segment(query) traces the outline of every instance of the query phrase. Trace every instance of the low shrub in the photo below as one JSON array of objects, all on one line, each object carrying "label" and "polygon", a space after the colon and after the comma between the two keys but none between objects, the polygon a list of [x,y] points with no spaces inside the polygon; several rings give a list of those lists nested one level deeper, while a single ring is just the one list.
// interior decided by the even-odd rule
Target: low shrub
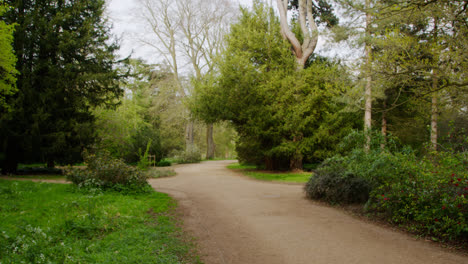
[{"label": "low shrub", "polygon": [[178,163],[196,163],[201,161],[201,153],[197,146],[193,145],[190,146],[186,148],[187,149],[177,154],[176,157],[175,157]]},{"label": "low shrub", "polygon": [[108,152],[102,152],[97,154],[85,155],[85,160],[87,164],[87,169],[71,169],[67,170],[66,175],[67,179],[80,187],[88,188],[111,189],[122,192],[130,191],[132,192],[147,191],[149,186],[147,182],[147,176],[138,169],[128,165],[121,160],[112,158]]},{"label": "low shrub", "polygon": [[167,167],[172,165],[172,163],[170,161],[166,160],[162,160],[156,163],[157,168],[158,167]]},{"label": "low shrub", "polygon": [[326,201],[333,204],[341,204],[364,203],[368,200],[371,187],[369,183],[366,179],[360,178],[353,174],[346,171],[346,167],[344,163],[345,159],[341,158],[330,159],[316,170],[315,176],[311,177],[305,186],[305,191],[308,198]]},{"label": "low shrub", "polygon": [[446,240],[460,239],[468,241],[468,174],[464,168],[462,159],[454,158],[457,154],[438,152],[437,162],[427,158],[414,162],[413,170],[398,181],[389,181],[376,188],[372,193],[369,204],[371,210],[382,213],[387,216],[390,221],[407,226],[410,230],[437,237]]},{"label": "low shrub", "polygon": [[[317,169],[316,176],[310,179],[305,188],[307,196],[312,199],[319,199],[334,203],[367,202],[365,208],[369,213],[382,217],[391,222],[406,227],[411,231],[445,240],[464,240],[468,242],[468,161],[466,153],[453,151],[441,151],[434,153],[429,153],[423,157],[417,157],[413,151],[408,148],[399,149],[394,146],[389,149],[382,150],[379,144],[373,143],[369,152],[364,151],[361,143],[353,148],[343,149],[343,154],[328,159]],[[360,138],[355,134],[351,134],[355,138]]]}]

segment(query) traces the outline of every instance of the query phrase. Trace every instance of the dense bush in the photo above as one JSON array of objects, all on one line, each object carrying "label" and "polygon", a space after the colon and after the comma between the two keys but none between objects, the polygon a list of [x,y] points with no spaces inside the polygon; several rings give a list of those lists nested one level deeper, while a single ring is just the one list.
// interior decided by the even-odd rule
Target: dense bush
[{"label": "dense bush", "polygon": [[346,169],[343,158],[336,158],[334,159],[330,159],[320,167],[317,170],[314,176],[310,178],[305,187],[307,198],[322,200],[335,204],[365,203],[368,200],[370,191],[371,190],[369,182],[362,178],[357,177],[353,174],[346,171]]},{"label": "dense bush", "polygon": [[118,191],[129,191],[133,192],[148,191],[149,186],[146,180],[147,176],[138,169],[126,164],[121,160],[112,158],[110,154],[106,152],[102,152],[97,154],[85,155],[85,161],[87,164],[87,169],[69,169],[66,173],[67,179],[80,187],[88,188],[111,189]]},{"label": "dense bush", "polygon": [[369,204],[369,209],[382,213],[388,217],[392,222],[408,226],[410,230],[417,231],[439,237],[443,239],[463,239],[468,240],[468,174],[466,170],[466,160],[463,160],[459,154],[438,152],[436,159],[433,155],[431,159],[425,158],[418,161],[412,161],[412,170],[407,172],[406,176],[397,181],[388,180],[383,184],[374,189]]},{"label": "dense bush", "polygon": [[446,240],[456,239],[468,240],[468,160],[466,154],[452,151],[440,151],[436,153],[430,153],[423,157],[418,157],[408,148],[399,149],[390,141],[390,148],[382,150],[377,140],[372,142],[370,151],[364,152],[362,136],[355,132],[347,138],[348,143],[351,139],[358,143],[354,147],[352,142],[346,145],[342,144],[342,155],[338,155],[325,161],[317,170],[316,176],[311,178],[306,186],[306,193],[309,198],[324,200],[333,203],[367,202],[365,207],[368,212],[384,217],[392,222],[422,234],[434,236]]},{"label": "dense bush", "polygon": [[156,163],[157,168],[158,167],[167,167],[172,165],[170,161],[166,160],[162,160]]}]

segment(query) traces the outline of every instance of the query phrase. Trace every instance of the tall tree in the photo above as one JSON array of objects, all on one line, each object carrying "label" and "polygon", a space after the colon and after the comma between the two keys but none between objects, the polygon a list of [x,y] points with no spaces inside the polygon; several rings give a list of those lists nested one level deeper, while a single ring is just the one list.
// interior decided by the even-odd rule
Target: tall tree
[{"label": "tall tree", "polygon": [[432,150],[437,150],[438,142],[438,128],[441,100],[447,92],[453,89],[459,89],[467,86],[465,70],[467,56],[460,53],[466,46],[460,43],[466,42],[466,1],[427,1],[399,1],[395,4],[391,1],[384,1],[387,5],[387,9],[382,9],[379,13],[380,18],[376,24],[388,26],[376,37],[379,39],[376,65],[387,65],[383,67],[379,67],[378,71],[382,78],[391,79],[397,79],[406,83],[402,87],[417,87],[415,94],[417,98],[430,100],[431,109],[430,127],[431,127],[430,139]]},{"label": "tall tree", "polygon": [[[185,60],[189,60],[190,68],[194,75],[194,82],[199,82],[203,76],[213,70],[214,66],[214,58],[219,53],[222,43],[223,36],[227,27],[227,23],[233,19],[234,12],[230,2],[225,0],[208,1],[196,0],[179,0],[175,1],[157,0],[139,0],[142,7],[141,12],[146,24],[152,31],[149,39],[147,34],[143,42],[156,49],[160,55],[164,56],[166,62],[174,73],[174,77],[181,86],[183,77],[180,76],[180,65],[185,65]],[[187,111],[186,140],[186,147],[190,149],[194,142],[194,123],[190,114]],[[214,154],[213,125],[208,123],[207,126],[207,158],[212,158]],[[181,93],[186,99],[191,95],[190,91],[179,86]],[[153,37],[157,38],[157,43],[150,39]]]},{"label": "tall tree", "polygon": [[[14,25],[7,25],[3,19],[0,23],[0,113],[3,114],[11,110],[11,106],[7,102],[7,97],[11,96],[17,91],[16,84],[16,76],[18,72],[15,67],[17,60],[12,48],[13,39]],[[5,12],[11,8],[7,5],[5,5],[0,2],[0,17],[2,17]]]},{"label": "tall tree", "polygon": [[[329,156],[329,151],[348,125],[339,118],[337,113],[341,106],[334,98],[343,85],[340,81],[346,74],[338,69],[337,65],[317,58],[305,70],[297,71],[297,62],[290,50],[290,45],[281,35],[279,22],[273,11],[257,1],[253,4],[253,10],[242,9],[242,15],[237,23],[233,24],[226,41],[227,45],[219,62],[219,73],[213,74],[212,78],[206,78],[202,88],[196,86],[194,112],[207,118],[229,121],[240,135],[236,147],[240,161],[255,163],[264,166],[268,169],[291,169],[291,160],[296,159],[298,154],[309,160],[319,160]],[[297,140],[300,135],[301,140]]]},{"label": "tall tree", "polygon": [[11,99],[14,109],[10,115],[1,117],[0,124],[2,137],[1,150],[7,156],[2,162],[3,173],[15,172],[18,161],[37,161],[46,162],[51,166],[56,162],[70,162],[80,159],[80,151],[92,142],[93,136],[92,129],[93,117],[90,110],[94,106],[112,103],[112,99],[122,94],[118,81],[121,76],[114,67],[116,61],[113,52],[119,47],[110,40],[110,28],[104,15],[105,7],[105,0],[89,1],[69,1],[57,0],[51,1],[14,0],[6,2],[14,7],[3,16],[6,21],[18,24],[14,37],[14,49],[18,57],[17,69],[21,74],[18,78],[17,84],[19,92]]},{"label": "tall tree", "polygon": [[[295,56],[297,64],[297,70],[303,69],[315,51],[319,38],[318,23],[323,23],[329,26],[335,25],[338,21],[336,17],[334,16],[332,7],[326,1],[300,0],[277,0],[277,4],[280,17],[281,32],[284,38],[288,40],[291,45],[292,51]],[[296,153],[290,162],[290,168],[294,170],[302,170],[302,156],[297,148]],[[293,11],[297,18],[300,30],[294,31],[294,24],[290,28],[288,16],[288,9]],[[303,139],[303,135],[296,133],[297,134],[294,140],[298,142]],[[294,19],[293,22],[298,23]]]}]

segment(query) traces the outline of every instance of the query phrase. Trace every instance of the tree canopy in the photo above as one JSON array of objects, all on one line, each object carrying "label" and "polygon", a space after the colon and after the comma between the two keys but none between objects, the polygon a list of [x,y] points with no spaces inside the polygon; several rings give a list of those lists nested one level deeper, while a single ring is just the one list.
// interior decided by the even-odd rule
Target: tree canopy
[{"label": "tree canopy", "polygon": [[3,15],[2,20],[17,24],[14,36],[14,50],[18,58],[16,68],[21,74],[17,79],[18,94],[8,99],[7,104],[11,105],[13,110],[7,115],[2,115],[0,121],[1,135],[0,150],[4,155],[2,162],[3,172],[15,171],[18,161],[37,161],[48,162],[50,166],[55,162],[70,162],[80,159],[81,149],[93,142],[93,137],[91,108],[98,105],[113,105],[113,99],[121,95],[122,90],[117,83],[121,76],[115,68],[116,61],[114,53],[119,46],[111,40],[110,29],[104,14],[105,1],[65,1],[61,0],[47,1],[23,0],[25,1],[5,1],[13,7]]}]

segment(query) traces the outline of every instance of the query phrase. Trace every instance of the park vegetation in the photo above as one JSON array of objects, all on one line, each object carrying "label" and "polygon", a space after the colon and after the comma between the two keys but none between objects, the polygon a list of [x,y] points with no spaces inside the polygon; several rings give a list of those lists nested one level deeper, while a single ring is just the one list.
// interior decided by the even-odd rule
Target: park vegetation
[{"label": "park vegetation", "polygon": [[[467,0],[367,0],[353,1],[277,0],[276,9],[261,1],[254,1],[251,8],[242,7],[238,13],[227,0],[142,0],[138,1],[139,19],[147,30],[139,39],[161,59],[154,64],[135,58],[117,59],[118,43],[110,33],[111,25],[105,15],[105,1],[20,1],[0,0],[0,164],[3,174],[17,173],[19,163],[41,163],[50,166],[87,162],[88,168],[69,171],[68,177],[78,185],[96,189],[135,193],[146,191],[145,176],[138,169],[148,169],[150,155],[159,165],[167,165],[168,160],[179,162],[197,162],[204,159],[237,157],[240,162],[269,170],[301,171],[308,164],[321,164],[305,186],[307,197],[334,203],[361,203],[368,212],[423,234],[446,240],[468,240],[468,161],[467,157],[468,101]],[[327,46],[340,45],[353,53],[350,58],[324,56],[317,48],[320,42]]]}]

